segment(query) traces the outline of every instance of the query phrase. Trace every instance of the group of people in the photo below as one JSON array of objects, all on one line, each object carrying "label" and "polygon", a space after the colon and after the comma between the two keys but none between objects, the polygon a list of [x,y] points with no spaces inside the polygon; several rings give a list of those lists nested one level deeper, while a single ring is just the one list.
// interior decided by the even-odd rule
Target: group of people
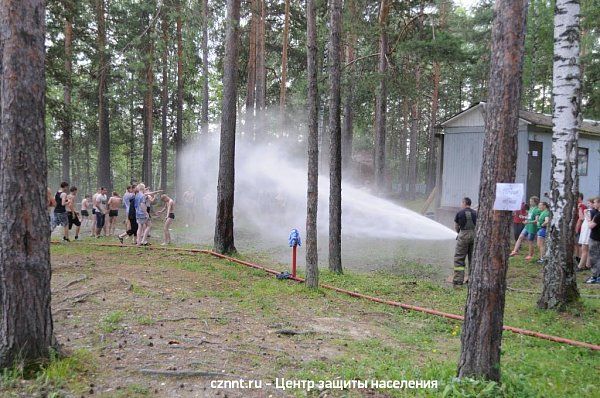
[{"label": "group of people", "polygon": [[[583,194],[579,194],[578,199],[574,225],[574,250],[576,266],[576,271],[592,270],[592,274],[585,282],[589,284],[600,284],[600,197],[591,198],[585,204]],[[545,260],[546,249],[545,242],[551,223],[552,215],[548,202],[542,201],[536,196],[532,196],[529,200],[529,204],[523,203],[520,210],[513,213],[513,222],[515,245],[510,255],[512,257],[518,255],[523,242],[527,242],[528,250],[525,260],[530,261],[534,259],[536,245],[539,252],[538,263],[543,264]],[[456,229],[458,233],[454,261],[454,268],[453,285],[460,285],[464,283],[466,260],[471,264],[475,235],[475,227],[477,219],[477,212],[471,208],[471,198],[464,198],[461,207],[454,220]]]},{"label": "group of people", "polygon": [[[124,208],[127,217],[125,232],[117,236],[120,242],[124,243],[125,237],[130,236],[137,246],[147,246],[152,222],[152,216],[165,215],[163,231],[163,246],[171,243],[170,228],[175,218],[175,201],[161,190],[152,191],[142,183],[128,186],[124,195],[120,196],[115,190],[109,198],[106,187],[100,187],[94,195],[85,195],[81,202],[81,213],[76,210],[77,198],[77,187],[69,187],[68,182],[62,182],[54,195],[48,188],[48,207],[54,209],[50,213],[51,232],[58,226],[63,226],[63,241],[70,242],[70,230],[75,226],[75,240],[79,239],[81,226],[85,228],[90,224],[90,235],[97,238],[111,236],[115,234],[120,209]],[[163,205],[162,209],[154,213],[152,211],[152,206],[157,200]]]}]

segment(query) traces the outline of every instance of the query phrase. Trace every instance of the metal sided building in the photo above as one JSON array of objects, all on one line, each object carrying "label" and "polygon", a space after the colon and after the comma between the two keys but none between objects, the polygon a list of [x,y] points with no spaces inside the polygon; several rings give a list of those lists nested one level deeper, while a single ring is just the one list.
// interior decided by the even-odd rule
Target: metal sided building
[{"label": "metal sided building", "polygon": [[[474,206],[478,206],[479,185],[485,132],[484,125],[484,113],[485,103],[481,102],[439,124],[442,130],[438,137],[441,145],[440,152],[442,159],[438,172],[438,185],[441,193],[437,200],[437,219],[447,225],[452,225],[454,215],[460,206],[463,197],[470,197],[473,201]],[[525,184],[526,198],[535,195],[544,200],[544,194],[550,191],[552,138],[552,116],[525,111],[519,111],[518,152],[516,176],[516,182]],[[600,195],[600,122],[584,120],[580,128],[578,155],[579,159],[579,190],[587,197]]]}]

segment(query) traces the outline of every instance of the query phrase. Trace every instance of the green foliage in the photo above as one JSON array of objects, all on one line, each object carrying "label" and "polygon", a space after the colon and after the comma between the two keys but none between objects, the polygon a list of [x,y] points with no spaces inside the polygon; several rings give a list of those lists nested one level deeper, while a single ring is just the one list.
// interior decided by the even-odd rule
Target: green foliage
[{"label": "green foliage", "polygon": [[444,387],[443,394],[443,398],[497,398],[506,396],[502,390],[501,386],[497,383],[493,381],[478,380],[469,378],[463,378],[461,379],[454,379]]}]

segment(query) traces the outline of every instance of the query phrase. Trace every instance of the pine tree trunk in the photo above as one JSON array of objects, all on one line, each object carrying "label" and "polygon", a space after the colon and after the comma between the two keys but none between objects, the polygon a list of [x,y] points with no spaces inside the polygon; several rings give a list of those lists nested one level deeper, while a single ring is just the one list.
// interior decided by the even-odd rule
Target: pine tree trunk
[{"label": "pine tree trunk", "polygon": [[160,185],[161,189],[166,190],[167,188],[168,168],[167,170],[168,152],[167,153],[168,143],[167,116],[168,108],[168,50],[169,38],[168,31],[169,27],[167,14],[165,12],[162,19],[163,48],[162,61],[162,79],[161,102],[161,170]]},{"label": "pine tree trunk", "polygon": [[286,101],[287,68],[288,50],[289,34],[290,4],[290,0],[285,0],[285,9],[283,38],[282,49],[282,57],[280,95],[280,111],[283,116],[285,111]]},{"label": "pine tree trunk", "polygon": [[407,156],[408,142],[408,138],[410,135],[409,118],[410,120],[410,109],[408,100],[405,96],[402,100],[402,130],[401,139],[399,144],[400,160],[400,171],[399,175],[400,187],[400,194],[404,197],[408,197],[407,192],[408,192],[407,188],[408,178],[409,160]]},{"label": "pine tree trunk", "polygon": [[[418,175],[418,152],[417,152],[420,123],[420,108],[418,99],[416,97],[411,104],[411,119],[409,153],[408,180],[408,198],[413,201],[416,197],[416,187]],[[421,70],[418,59],[415,66],[415,92],[419,93],[420,87]]]},{"label": "pine tree trunk", "polygon": [[[435,130],[437,123],[439,104],[439,89],[441,74],[441,70],[440,63],[436,61],[433,64],[433,85],[431,107],[431,112],[429,128],[429,139],[427,163],[427,192],[431,192],[434,188],[436,184],[436,167],[438,159],[436,146],[437,142],[435,135]],[[440,4],[440,30],[444,30],[446,26],[446,2],[442,1]],[[435,30],[433,33],[433,38],[435,41]]]},{"label": "pine tree trunk", "polygon": [[134,112],[135,112],[133,100],[134,96],[133,90],[132,88],[130,92],[129,117],[129,126],[130,130],[129,135],[129,167],[130,183],[135,179],[134,157],[135,151],[135,135]]},{"label": "pine tree trunk", "polygon": [[527,1],[497,0],[494,7],[494,18],[492,30],[492,45],[488,100],[486,110],[486,127],[479,195],[479,209],[476,228],[473,264],[469,264],[469,287],[461,340],[461,353],[458,368],[458,376],[490,379],[500,381],[500,352],[505,301],[506,279],[512,220],[512,213],[508,211],[493,211],[497,183],[511,183],[515,181],[517,153],[518,115],[520,103]]},{"label": "pine tree trunk", "polygon": [[[151,38],[152,29],[149,25],[145,38],[144,61],[144,83],[145,89],[144,93],[143,114],[144,145],[143,156],[143,171],[142,178],[146,186],[153,187],[153,174],[152,161],[153,157],[152,153],[153,145],[153,103],[154,99],[153,94],[154,75],[153,70],[154,44]],[[143,19],[147,25],[151,24],[148,12],[144,10],[144,15]]]},{"label": "pine tree trunk", "polygon": [[0,208],[3,220],[0,224],[0,369],[12,367],[20,360],[27,366],[50,358],[51,347],[55,346],[51,308],[51,269],[49,243],[49,226],[46,204],[47,166],[45,132],[45,2],[41,0],[4,0],[0,4],[0,110]]},{"label": "pine tree trunk", "polygon": [[203,84],[202,115],[202,128],[203,134],[208,133],[209,115],[209,91],[208,48],[208,0],[203,0],[202,40],[202,52],[203,62],[202,66],[203,80]]},{"label": "pine tree trunk", "polygon": [[[175,147],[175,179],[177,180],[181,173],[181,162],[183,143],[183,61],[182,23],[182,7],[181,0],[177,0],[177,7],[176,29],[177,43],[177,95],[176,118]],[[178,182],[176,189],[177,197],[182,197],[183,193],[182,184]]]},{"label": "pine tree trunk", "polygon": [[554,308],[562,311],[569,304],[576,301],[579,296],[576,281],[573,256],[574,234],[574,210],[577,206],[576,183],[578,178],[577,169],[578,129],[581,117],[580,107],[581,89],[581,78],[579,64],[579,24],[580,6],[578,1],[557,0],[555,8],[554,29],[553,95],[553,111],[551,203],[552,219],[548,231],[547,246],[545,257],[543,290],[537,306],[543,309]]},{"label": "pine tree trunk", "polygon": [[250,0],[251,18],[250,22],[249,43],[249,50],[247,68],[247,82],[246,105],[246,113],[249,115],[253,115],[255,104],[256,82],[256,60],[258,27],[259,11],[258,7],[260,0]]},{"label": "pine tree trunk", "polygon": [[214,250],[220,253],[232,253],[236,251],[234,244],[234,225],[233,212],[234,208],[235,152],[236,112],[237,96],[238,48],[240,13],[240,0],[227,0],[227,21],[225,43],[225,55],[223,85],[223,97],[221,123],[221,134],[216,217],[214,241]]},{"label": "pine tree trunk", "polygon": [[72,43],[73,39],[72,10],[68,2],[65,7],[66,16],[64,33],[65,51],[65,74],[64,99],[64,116],[62,132],[63,132],[62,149],[62,177],[63,181],[71,181],[71,172],[70,168],[71,156],[71,145],[73,127],[72,118],[71,100],[72,84]]},{"label": "pine tree trunk", "polygon": [[341,76],[340,60],[341,56],[340,46],[341,36],[341,28],[342,0],[331,0],[330,17],[330,90],[329,113],[330,159],[330,187],[329,210],[329,270],[338,273],[342,273],[341,249],[341,217],[342,213],[341,202],[341,184],[342,180],[341,159],[341,133],[340,116],[341,94],[340,84]]},{"label": "pine tree trunk", "polygon": [[[349,84],[347,84],[346,91],[343,101],[342,139],[342,168],[345,173],[351,172],[353,134],[354,108],[353,110],[354,102],[355,90],[353,82],[355,78],[355,70],[354,63],[356,58],[357,37],[353,22],[348,26],[349,31],[347,40],[346,55],[346,61],[349,66],[347,68],[347,76]],[[357,12],[355,0],[347,0],[348,8],[351,20],[355,21],[360,18]]]},{"label": "pine tree trunk", "polygon": [[98,83],[98,118],[99,122],[98,127],[98,184],[112,191],[110,147],[109,115],[107,93],[107,84],[109,64],[106,52],[106,33],[105,10],[105,4],[104,0],[96,0],[96,6],[98,33],[98,37],[97,41],[98,45],[99,62]]},{"label": "pine tree trunk", "polygon": [[256,108],[260,110],[264,110],[266,106],[266,68],[265,37],[266,9],[265,0],[257,0],[260,13],[258,20],[257,31],[258,34],[256,42]]},{"label": "pine tree trunk", "polygon": [[379,87],[376,98],[375,115],[375,147],[374,162],[375,180],[377,191],[382,192],[385,190],[386,136],[387,89],[386,81],[388,40],[387,33],[387,23],[389,12],[389,0],[381,0],[380,6],[379,23],[380,36],[379,37],[379,61],[378,65],[379,81]]},{"label": "pine tree trunk", "polygon": [[306,285],[311,288],[317,288],[319,275],[318,264],[318,237],[317,224],[318,202],[318,168],[319,163],[318,132],[318,113],[319,105],[317,71],[317,37],[315,0],[307,0],[306,6],[307,24],[307,51],[308,91],[308,175],[307,202],[306,239]]}]

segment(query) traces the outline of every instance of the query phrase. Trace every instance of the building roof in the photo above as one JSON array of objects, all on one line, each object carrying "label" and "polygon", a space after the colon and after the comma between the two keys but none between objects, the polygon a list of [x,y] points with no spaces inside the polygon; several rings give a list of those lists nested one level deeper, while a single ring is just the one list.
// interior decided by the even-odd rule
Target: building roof
[{"label": "building roof", "polygon": [[[553,126],[552,121],[552,116],[550,115],[539,113],[522,110],[519,110],[519,116],[520,120],[528,124],[552,129]],[[583,120],[579,129],[582,132],[589,135],[600,136],[600,121],[588,120]],[[438,125],[443,128],[449,123],[475,110],[485,107],[485,102],[479,102],[453,116]]]}]

